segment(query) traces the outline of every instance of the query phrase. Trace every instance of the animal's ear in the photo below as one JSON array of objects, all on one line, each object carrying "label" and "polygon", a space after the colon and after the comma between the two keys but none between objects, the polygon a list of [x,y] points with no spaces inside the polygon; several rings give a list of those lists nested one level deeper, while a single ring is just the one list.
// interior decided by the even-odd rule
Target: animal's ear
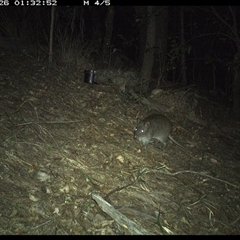
[{"label": "animal's ear", "polygon": [[144,124],[146,128],[148,128],[150,124],[150,122],[148,121],[146,122],[144,123],[146,124]]}]

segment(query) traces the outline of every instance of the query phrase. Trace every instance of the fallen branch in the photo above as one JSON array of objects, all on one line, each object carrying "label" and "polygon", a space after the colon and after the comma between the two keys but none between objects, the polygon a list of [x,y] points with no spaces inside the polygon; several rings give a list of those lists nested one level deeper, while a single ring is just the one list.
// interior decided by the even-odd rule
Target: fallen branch
[{"label": "fallen branch", "polygon": [[118,211],[111,205],[107,202],[100,196],[98,194],[92,193],[92,197],[97,203],[101,209],[111,217],[119,224],[125,228],[128,229],[131,234],[142,235],[154,235],[126,217],[123,214]]}]

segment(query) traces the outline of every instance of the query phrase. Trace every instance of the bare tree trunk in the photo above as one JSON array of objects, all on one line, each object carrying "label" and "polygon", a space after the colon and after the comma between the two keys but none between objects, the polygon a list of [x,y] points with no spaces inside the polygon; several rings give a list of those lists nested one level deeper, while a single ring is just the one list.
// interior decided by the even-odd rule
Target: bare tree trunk
[{"label": "bare tree trunk", "polygon": [[222,19],[224,18],[218,14],[214,7],[211,7],[213,14],[217,17],[219,21],[227,27],[230,33],[226,34],[235,42],[237,48],[237,52],[235,56],[233,67],[234,76],[233,83],[233,92],[234,104],[233,108],[234,116],[236,119],[240,119],[240,38],[238,34],[237,24],[236,11],[236,7],[232,6],[229,6],[229,10],[232,18],[233,24],[229,24],[226,19]]},{"label": "bare tree trunk", "polygon": [[92,24],[92,33],[91,40],[99,40],[98,44],[99,50],[102,46],[102,42],[103,38],[102,32],[103,32],[101,27],[102,25],[101,21],[99,21],[100,16],[100,12],[99,12],[97,7],[95,6],[89,6],[89,10],[91,14]]},{"label": "bare tree trunk", "polygon": [[184,49],[185,44],[184,31],[184,6],[181,6],[181,16],[180,14],[181,18],[181,69],[182,81],[183,85],[187,86],[186,70],[185,48]]},{"label": "bare tree trunk", "polygon": [[115,10],[113,6],[108,8],[107,16],[105,24],[106,30],[106,34],[104,38],[103,45],[103,57],[104,61],[108,63],[109,65],[111,62],[111,46],[110,46],[112,35],[113,26],[114,10]]},{"label": "bare tree trunk", "polygon": [[167,79],[166,62],[167,45],[168,29],[168,6],[158,6],[157,8],[156,23],[156,43],[157,53],[154,55],[156,56],[155,60],[155,64],[154,64],[158,70],[158,82],[154,83],[153,87],[157,87],[163,82]]},{"label": "bare tree trunk", "polygon": [[148,17],[148,23],[147,30],[146,43],[144,57],[142,66],[141,71],[141,90],[142,92],[146,92],[148,89],[148,88],[151,78],[152,69],[154,61],[154,50],[156,34],[156,19],[154,13],[153,15],[154,8],[153,6],[149,6],[147,7]]},{"label": "bare tree trunk", "polygon": [[146,41],[147,22],[146,18],[147,14],[147,8],[144,6],[135,6],[134,9],[135,7],[136,16],[136,20],[138,23],[139,38],[138,45],[138,57],[137,62],[139,66],[141,66],[143,61],[145,49]]},{"label": "bare tree trunk", "polygon": [[53,50],[53,34],[54,20],[54,16],[55,8],[56,7],[52,6],[51,11],[51,17],[50,32],[49,47],[49,66],[52,62]]}]

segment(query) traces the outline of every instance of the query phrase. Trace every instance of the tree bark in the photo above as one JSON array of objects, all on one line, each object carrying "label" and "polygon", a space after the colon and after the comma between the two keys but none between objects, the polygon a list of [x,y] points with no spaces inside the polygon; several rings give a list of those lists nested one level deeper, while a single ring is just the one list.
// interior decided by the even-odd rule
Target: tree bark
[{"label": "tree bark", "polygon": [[148,15],[148,19],[147,32],[145,49],[142,67],[141,70],[141,92],[146,92],[148,89],[151,78],[151,76],[154,60],[154,52],[156,33],[156,20],[154,12],[154,7],[152,6],[148,6],[147,9]]},{"label": "tree bark", "polygon": [[237,24],[236,11],[236,7],[232,6],[229,6],[229,10],[232,18],[233,24],[231,24],[231,25],[227,22],[228,21],[218,14],[214,7],[211,7],[213,13],[218,19],[221,23],[227,27],[230,33],[228,35],[235,43],[237,48],[237,52],[235,56],[235,58],[233,62],[234,63],[232,68],[233,68],[234,75],[233,82],[233,95],[234,103],[233,107],[234,117],[236,119],[240,119],[240,38],[238,34]]},{"label": "tree bark", "polygon": [[50,30],[49,39],[50,37],[49,42],[49,66],[52,62],[53,50],[53,34],[54,20],[54,16],[55,8],[56,7],[52,6],[51,11],[51,19]]},{"label": "tree bark", "polygon": [[181,68],[182,84],[186,86],[187,85],[186,70],[186,66],[185,47],[184,48],[185,44],[184,29],[184,6],[181,6],[181,16],[180,14],[181,18]]},{"label": "tree bark", "polygon": [[138,58],[137,62],[139,66],[141,66],[143,61],[145,48],[146,43],[146,39],[147,23],[146,19],[147,11],[146,7],[142,6],[135,6],[136,17],[136,21],[138,24],[139,37],[138,46]]},{"label": "tree bark", "polygon": [[113,7],[108,7],[107,17],[106,19],[105,26],[106,30],[106,34],[104,38],[103,45],[103,57],[104,61],[110,64],[111,60],[111,54],[113,54],[109,51],[111,51],[111,45],[110,47],[111,42],[113,26],[114,11],[114,7],[112,6]]},{"label": "tree bark", "polygon": [[153,88],[157,87],[162,84],[161,83],[161,82],[165,82],[167,78],[166,63],[167,44],[168,34],[168,6],[159,6],[157,7],[156,26],[156,46],[157,52],[155,55],[155,62],[154,67],[156,67],[156,72],[158,75],[157,82],[155,82]]}]

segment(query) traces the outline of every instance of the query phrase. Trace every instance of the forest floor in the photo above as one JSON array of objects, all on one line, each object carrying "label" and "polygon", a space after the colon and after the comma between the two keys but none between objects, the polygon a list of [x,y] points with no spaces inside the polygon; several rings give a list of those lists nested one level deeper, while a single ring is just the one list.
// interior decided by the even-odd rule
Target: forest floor
[{"label": "forest floor", "polygon": [[[139,119],[148,115],[153,109],[128,95],[120,92],[114,85],[96,84],[87,84],[83,82],[83,68],[76,72],[59,68],[50,70],[34,59],[22,54],[11,52],[0,55],[0,182],[0,234],[39,234],[62,235],[69,234],[98,235],[111,234],[115,235],[126,234],[240,234],[240,123],[232,120],[224,107],[201,100],[201,111],[205,124],[201,125],[186,118],[184,113],[171,104],[167,99],[171,99],[181,105],[185,105],[185,100],[182,96],[183,90],[164,90],[158,98],[150,97],[147,99],[157,105],[168,106],[166,114],[173,122],[173,137],[189,150],[185,151],[170,141],[164,150],[160,142],[152,142],[144,149],[140,150],[139,145],[133,138],[133,130]],[[199,97],[196,109],[200,107]]]}]

